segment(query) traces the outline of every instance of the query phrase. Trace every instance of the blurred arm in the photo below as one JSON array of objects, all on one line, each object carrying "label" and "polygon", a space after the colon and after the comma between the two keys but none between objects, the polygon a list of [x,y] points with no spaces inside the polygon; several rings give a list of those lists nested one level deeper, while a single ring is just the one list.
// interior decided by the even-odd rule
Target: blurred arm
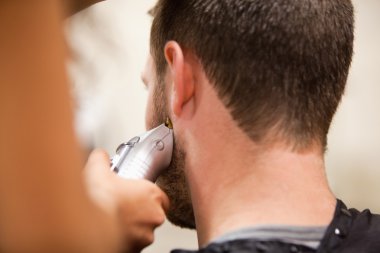
[{"label": "blurred arm", "polygon": [[0,2],[0,225],[0,251],[9,252],[116,252],[119,244],[119,228],[116,221],[101,211],[88,197],[82,179],[83,156],[74,135],[68,83],[65,71],[65,51],[61,20],[62,14],[60,0],[31,0],[25,1],[7,0]]}]

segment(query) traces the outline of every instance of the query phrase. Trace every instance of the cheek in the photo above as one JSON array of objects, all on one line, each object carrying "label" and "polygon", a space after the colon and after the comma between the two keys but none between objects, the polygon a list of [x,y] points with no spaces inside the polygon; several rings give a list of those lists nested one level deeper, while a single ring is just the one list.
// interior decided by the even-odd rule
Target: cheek
[{"label": "cheek", "polygon": [[148,96],[146,108],[145,121],[145,126],[147,130],[152,128],[154,107],[153,94],[153,89],[150,87],[149,86],[148,92]]}]

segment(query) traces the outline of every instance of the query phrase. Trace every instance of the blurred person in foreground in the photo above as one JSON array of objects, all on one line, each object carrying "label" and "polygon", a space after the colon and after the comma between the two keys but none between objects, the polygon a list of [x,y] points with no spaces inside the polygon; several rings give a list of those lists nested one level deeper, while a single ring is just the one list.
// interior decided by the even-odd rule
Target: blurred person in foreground
[{"label": "blurred person in foreground", "polygon": [[354,10],[350,0],[288,0],[284,1],[266,0],[159,0],[151,12],[154,18],[151,30],[150,55],[142,78],[148,87],[149,96],[146,120],[148,128],[156,127],[168,116],[172,119],[176,144],[171,168],[161,175],[157,182],[168,195],[171,202],[168,219],[179,226],[197,230],[200,251],[173,250],[175,253],[196,252],[380,252],[380,217],[367,211],[362,212],[347,208],[341,200],[337,200],[329,187],[325,172],[324,156],[330,124],[344,92],[353,52],[354,26]]},{"label": "blurred person in foreground", "polygon": [[153,241],[153,230],[164,221],[168,202],[167,196],[154,184],[143,180],[130,181],[121,179],[110,171],[109,158],[103,151],[94,151],[90,157],[83,174],[83,156],[74,134],[68,85],[65,69],[66,50],[63,37],[62,22],[65,14],[71,14],[98,1],[94,0],[81,1],[35,0],[22,1],[16,0],[0,1],[0,244],[0,252],[132,252],[138,252]]}]

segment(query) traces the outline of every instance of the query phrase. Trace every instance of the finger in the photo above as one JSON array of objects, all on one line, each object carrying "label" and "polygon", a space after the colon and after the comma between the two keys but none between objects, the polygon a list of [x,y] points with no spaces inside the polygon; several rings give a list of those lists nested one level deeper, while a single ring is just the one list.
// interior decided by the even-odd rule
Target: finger
[{"label": "finger", "polygon": [[160,198],[161,200],[161,204],[166,214],[169,210],[170,206],[170,201],[167,195],[160,189],[159,190],[161,194]]},{"label": "finger", "polygon": [[98,149],[94,149],[89,156],[86,166],[85,166],[87,170],[102,170],[109,169],[110,167],[110,161],[109,156],[104,150]]}]

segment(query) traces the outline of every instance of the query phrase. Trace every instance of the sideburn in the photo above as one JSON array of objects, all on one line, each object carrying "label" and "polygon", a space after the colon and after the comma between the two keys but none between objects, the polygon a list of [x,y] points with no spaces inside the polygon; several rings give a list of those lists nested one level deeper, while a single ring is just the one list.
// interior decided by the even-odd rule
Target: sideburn
[{"label": "sideburn", "polygon": [[[173,158],[169,168],[162,173],[156,183],[168,196],[170,201],[170,207],[167,216],[168,220],[172,223],[183,228],[195,229],[196,227],[192,203],[189,189],[184,171],[186,155],[180,144],[174,140]],[[150,127],[155,127],[165,122],[168,115],[167,102],[165,92],[165,82],[158,80],[155,87],[153,95],[153,113]]]}]

